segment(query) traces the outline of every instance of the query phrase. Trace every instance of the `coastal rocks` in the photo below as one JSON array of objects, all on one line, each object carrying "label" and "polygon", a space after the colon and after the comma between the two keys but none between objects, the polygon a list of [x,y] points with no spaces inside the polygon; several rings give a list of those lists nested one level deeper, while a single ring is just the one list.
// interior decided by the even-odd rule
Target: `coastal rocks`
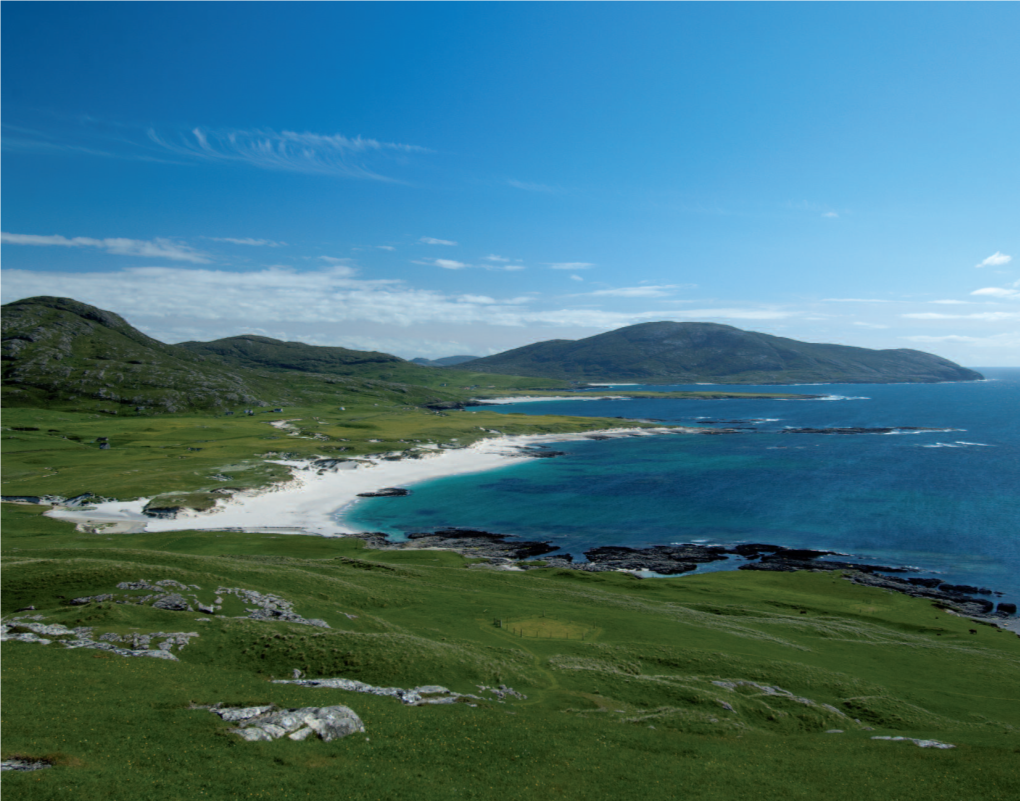
[{"label": "coastal rocks", "polygon": [[168,507],[151,507],[147,506],[141,511],[145,516],[156,519],[176,519],[177,515],[181,512],[183,507],[178,506]]},{"label": "coastal rocks", "polygon": [[590,562],[586,565],[579,565],[578,568],[592,572],[600,572],[617,570],[640,571],[648,571],[666,575],[674,575],[695,570],[698,565],[727,559],[726,550],[718,546],[703,546],[693,544],[674,546],[656,546],[644,549],[637,549],[615,546],[598,547],[584,552]]},{"label": "coastal rocks", "polygon": [[408,533],[406,542],[391,542],[386,534],[377,532],[352,535],[363,540],[369,548],[376,550],[411,550],[434,549],[451,550],[466,556],[495,559],[524,559],[558,550],[545,542],[515,540],[510,536],[469,529],[447,528],[431,532]]},{"label": "coastal rocks", "polygon": [[924,748],[947,749],[951,749],[957,746],[935,740],[910,738],[901,736],[872,736],[872,740],[900,741],[913,743],[919,747]]},{"label": "coastal rocks", "polygon": [[409,706],[416,706],[454,703],[461,699],[481,700],[478,696],[458,693],[439,685],[425,685],[409,689],[389,687],[379,687],[354,680],[339,678],[327,678],[325,679],[306,679],[276,680],[272,683],[283,684],[290,684],[305,687],[335,689],[394,698]]},{"label": "coastal rocks", "polygon": [[365,726],[356,713],[347,706],[310,707],[287,709],[277,709],[272,705],[240,708],[205,707],[225,721],[238,724],[232,731],[247,741],[271,741],[286,736],[291,740],[300,741],[314,735],[327,742],[342,738],[352,734],[365,732]]},{"label": "coastal rocks", "polygon": [[479,530],[447,528],[432,532],[410,533],[405,547],[409,549],[436,548],[451,548],[467,556],[524,559],[558,550],[546,542],[528,541],[508,541],[508,535],[496,534]]},{"label": "coastal rocks", "polygon": [[920,586],[904,579],[857,571],[844,577],[856,584],[876,587],[902,593],[914,597],[927,598],[961,614],[971,616],[986,616],[993,612],[996,604],[983,599],[976,599],[960,592],[946,591],[943,586],[936,588]]},{"label": "coastal rocks", "polygon": [[526,447],[519,450],[518,455],[533,458],[551,458],[566,455],[565,452],[550,449],[546,446],[537,446],[533,447]]},{"label": "coastal rocks", "polygon": [[403,488],[390,487],[375,491],[360,493],[356,496],[368,498],[375,497],[399,497],[411,495],[411,490]]}]

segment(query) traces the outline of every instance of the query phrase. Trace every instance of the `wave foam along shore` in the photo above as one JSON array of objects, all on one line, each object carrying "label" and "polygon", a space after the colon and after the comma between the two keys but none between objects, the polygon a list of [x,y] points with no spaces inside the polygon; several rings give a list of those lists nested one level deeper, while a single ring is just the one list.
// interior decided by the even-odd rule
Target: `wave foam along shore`
[{"label": "wave foam along shore", "polygon": [[150,518],[141,513],[149,498],[101,503],[88,510],[54,509],[44,513],[50,517],[84,525],[116,526],[123,532],[159,532],[181,530],[213,530],[234,529],[328,536],[344,536],[360,532],[336,521],[334,516],[337,511],[357,502],[359,494],[396,486],[407,486],[438,478],[486,471],[527,460],[526,448],[538,444],[588,439],[593,436],[610,438],[672,434],[700,433],[704,429],[681,427],[607,429],[574,434],[551,434],[496,437],[482,440],[464,448],[434,451],[417,458],[392,461],[377,457],[368,457],[356,467],[335,472],[313,470],[310,461],[275,461],[292,469],[292,479],[266,488],[238,493],[207,512],[182,513],[173,519]]}]

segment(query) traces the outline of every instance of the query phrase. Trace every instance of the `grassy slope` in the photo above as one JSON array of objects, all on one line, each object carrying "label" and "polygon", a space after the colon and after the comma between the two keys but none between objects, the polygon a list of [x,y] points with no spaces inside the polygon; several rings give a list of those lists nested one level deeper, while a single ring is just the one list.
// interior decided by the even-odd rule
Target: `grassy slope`
[{"label": "grassy slope", "polygon": [[[826,574],[719,573],[661,581],[548,569],[497,574],[449,552],[371,552],[358,540],[194,532],[130,535],[88,535],[40,515],[40,508],[3,504],[3,614],[32,604],[51,622],[95,626],[95,632],[199,631],[176,663],[21,643],[3,645],[3,755],[50,756],[58,769],[4,776],[4,787],[29,799],[300,797],[332,793],[348,798],[675,798],[679,789],[691,798],[1015,798],[1020,790],[1015,764],[1020,730],[1020,645],[1014,635],[942,613],[925,602],[852,585]],[[621,421],[502,415],[482,410],[438,415],[380,398],[346,408],[325,404],[247,418],[192,414],[134,418],[23,408],[5,411],[3,494],[75,494],[84,490],[121,498],[261,484],[281,476],[260,454],[336,455],[407,448],[419,441],[467,443],[490,429],[518,433],[620,425]],[[197,623],[195,615],[110,604],[70,609],[64,599],[114,590],[117,582],[144,578],[196,583],[205,602],[219,585],[276,593],[294,602],[297,613],[329,621],[330,630],[229,618]],[[288,706],[348,704],[364,719],[369,733],[336,742],[242,743],[214,716],[189,703],[273,703]],[[383,685],[442,684],[463,692],[502,681],[528,695],[528,701],[408,709],[392,699],[270,684],[296,667],[313,676],[343,676]],[[597,632],[586,640],[519,639],[491,625],[493,618],[541,619],[542,614]],[[768,683],[837,708],[875,728],[871,732],[818,707],[716,687],[713,678]],[[946,752],[869,739],[875,734],[933,737],[959,746]],[[296,437],[268,426],[277,419],[295,420]],[[99,436],[110,437],[111,450],[98,450]],[[226,615],[243,614],[240,603],[224,608]]]},{"label": "grassy slope", "polygon": [[[26,798],[257,797],[289,798],[334,791],[346,798],[676,798],[757,798],[1015,798],[1020,789],[1017,771],[1020,645],[1013,635],[938,612],[927,603],[850,584],[828,575],[720,573],[661,581],[547,569],[515,574],[468,568],[464,559],[446,552],[395,553],[363,551],[360,541],[208,533],[102,536],[80,534],[30,508],[4,505],[4,614],[31,602],[52,621],[123,633],[133,630],[200,631],[177,664],[17,643],[4,645],[3,753],[54,757],[63,768],[4,777],[5,787]],[[110,605],[67,609],[58,598],[109,591],[117,581],[168,578],[202,586],[201,597],[220,584],[278,593],[295,602],[298,613],[328,620],[331,630],[233,619],[196,623],[192,614]],[[349,704],[365,720],[368,734],[333,743],[241,743],[212,715],[189,703],[274,703],[287,706]],[[392,699],[266,683],[298,667],[315,676],[345,676],[384,685],[436,683],[473,693],[476,684],[504,682],[528,695],[528,701],[407,709]],[[592,624],[598,633],[591,640],[522,640],[492,626],[493,617],[545,615]],[[712,679],[743,679],[773,685],[838,708],[874,727],[868,732],[832,713],[773,697],[727,691],[711,684]],[[869,739],[875,733],[936,738],[959,746],[947,752]]]}]

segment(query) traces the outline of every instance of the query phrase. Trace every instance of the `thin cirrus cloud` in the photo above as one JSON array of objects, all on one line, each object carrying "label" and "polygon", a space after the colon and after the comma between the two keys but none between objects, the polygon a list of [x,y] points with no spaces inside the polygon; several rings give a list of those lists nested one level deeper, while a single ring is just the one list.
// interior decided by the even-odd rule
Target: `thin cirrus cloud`
[{"label": "thin cirrus cloud", "polygon": [[555,188],[541,183],[525,182],[512,179],[508,179],[506,184],[514,188],[526,191],[546,193],[554,193],[559,191]]},{"label": "thin cirrus cloud", "polygon": [[286,246],[286,242],[276,242],[271,240],[250,238],[211,237],[205,237],[211,241],[230,243],[237,245],[254,246],[277,247]]},{"label": "thin cirrus cloud", "polygon": [[547,265],[550,269],[559,270],[567,270],[572,271],[577,270],[588,269],[594,267],[595,263],[575,262],[558,262],[554,263],[547,263]]},{"label": "thin cirrus cloud", "polygon": [[1012,256],[997,251],[974,266],[976,268],[980,268],[990,266],[999,266],[1007,264],[1012,260]]},{"label": "thin cirrus cloud", "polygon": [[646,285],[642,286],[597,290],[583,294],[586,296],[632,298],[656,298],[669,296],[673,290],[677,289],[679,285]]},{"label": "thin cirrus cloud", "polygon": [[158,258],[169,260],[203,264],[210,263],[211,259],[205,254],[189,246],[164,238],[156,238],[152,240],[137,240],[125,238],[103,238],[77,237],[69,238],[59,235],[45,235],[15,234],[4,232],[0,234],[0,243],[12,245],[45,246],[80,248],[96,248],[113,255]]},{"label": "thin cirrus cloud", "polygon": [[1016,312],[977,312],[979,313],[961,314],[925,313],[909,313],[901,315],[904,318],[922,320],[943,320],[947,319],[964,320],[1001,321],[1016,319],[1020,319],[1020,313]]},{"label": "thin cirrus cloud", "polygon": [[1020,347],[1020,332],[1004,332],[1004,333],[983,337],[979,337],[964,335],[916,335],[903,337],[904,339],[915,342],[928,344],[939,343],[956,343],[974,345],[980,347],[989,347],[993,348],[1002,347],[1015,348]]},{"label": "thin cirrus cloud", "polygon": [[426,260],[413,260],[412,263],[427,266],[434,266],[449,270],[460,270],[473,266],[456,260],[438,258]]},{"label": "thin cirrus cloud", "polygon": [[150,128],[147,132],[148,141],[159,150],[191,160],[243,164],[262,169],[389,181],[395,180],[384,176],[368,166],[369,160],[387,156],[432,152],[419,146],[385,142],[367,138],[305,132],[262,130],[214,130],[197,127],[184,134],[169,136]]},{"label": "thin cirrus cloud", "polygon": [[389,326],[444,325],[582,327],[610,329],[669,315],[664,311],[628,313],[583,308],[537,309],[530,307],[537,299],[527,296],[502,299],[481,295],[450,295],[437,290],[415,288],[395,279],[369,280],[351,277],[349,269],[339,265],[312,271],[298,271],[281,265],[242,273],[211,268],[139,267],[97,273],[5,271],[2,289],[4,302],[51,293],[55,282],[64,294],[100,307],[115,310],[159,337],[190,321],[240,333],[250,332],[253,319],[263,326],[278,324],[309,325],[368,322]]},{"label": "thin cirrus cloud", "polygon": [[431,237],[424,236],[419,239],[419,242],[430,245],[455,246],[459,244],[455,241],[447,240]]}]

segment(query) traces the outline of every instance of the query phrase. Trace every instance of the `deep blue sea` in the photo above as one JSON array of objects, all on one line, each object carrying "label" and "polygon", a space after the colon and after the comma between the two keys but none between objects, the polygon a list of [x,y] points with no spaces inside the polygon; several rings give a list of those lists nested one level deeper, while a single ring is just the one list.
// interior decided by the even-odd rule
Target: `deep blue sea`
[{"label": "deep blue sea", "polygon": [[[566,456],[534,460],[485,473],[439,479],[415,486],[412,496],[366,500],[343,513],[350,524],[395,535],[456,525],[548,541],[583,561],[583,550],[600,545],[644,546],[688,542],[732,543],[755,542],[838,551],[870,563],[916,567],[916,575],[938,575],[948,581],[990,587],[1020,602],[1020,368],[986,368],[984,382],[898,385],[722,386],[718,389],[819,394],[829,399],[796,401],[636,399],[538,402],[489,407],[501,412],[652,419],[678,424],[703,424],[705,420],[751,421],[756,431],[722,436],[661,436],[552,444]],[[958,431],[851,435],[783,434],[790,427],[900,427],[954,428]],[[739,558],[701,569],[735,569]],[[647,390],[691,389],[690,385]]]}]

